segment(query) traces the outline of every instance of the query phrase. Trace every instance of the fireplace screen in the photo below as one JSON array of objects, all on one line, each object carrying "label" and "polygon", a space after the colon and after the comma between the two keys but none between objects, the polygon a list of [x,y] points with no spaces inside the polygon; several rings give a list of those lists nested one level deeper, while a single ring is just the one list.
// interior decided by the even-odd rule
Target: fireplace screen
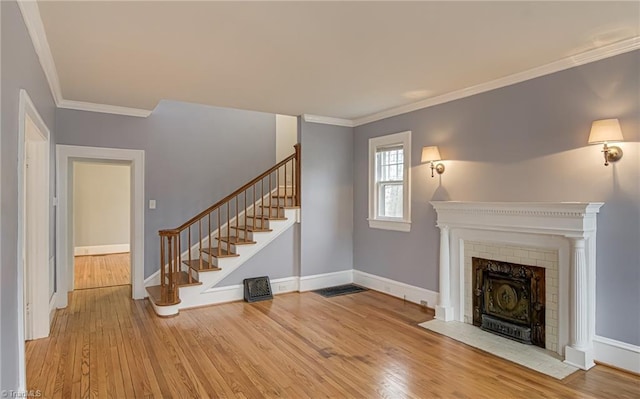
[{"label": "fireplace screen", "polygon": [[522,265],[473,257],[472,261],[473,269],[473,324],[489,331],[523,343],[545,347],[545,269],[540,267]]}]

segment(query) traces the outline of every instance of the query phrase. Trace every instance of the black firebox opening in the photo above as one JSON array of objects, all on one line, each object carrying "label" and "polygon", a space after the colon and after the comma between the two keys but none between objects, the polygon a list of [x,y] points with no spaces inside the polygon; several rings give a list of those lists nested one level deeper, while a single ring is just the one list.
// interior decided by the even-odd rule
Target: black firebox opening
[{"label": "black firebox opening", "polygon": [[545,347],[545,268],[517,264],[472,257],[473,277],[473,324],[483,329],[523,343]]}]

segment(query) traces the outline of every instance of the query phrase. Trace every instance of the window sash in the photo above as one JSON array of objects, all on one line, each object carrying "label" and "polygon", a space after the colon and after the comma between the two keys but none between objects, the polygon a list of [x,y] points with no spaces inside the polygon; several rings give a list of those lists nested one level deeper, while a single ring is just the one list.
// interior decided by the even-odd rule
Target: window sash
[{"label": "window sash", "polygon": [[[376,188],[378,200],[377,203],[377,208],[376,217],[380,219],[403,220],[404,202],[404,186],[403,181],[385,181],[378,183]],[[387,193],[386,188],[390,187],[396,188],[396,198],[390,198],[388,202],[386,197]]]},{"label": "window sash", "polygon": [[376,182],[387,181],[402,181],[404,178],[404,149],[402,145],[395,145],[391,147],[376,148],[375,164],[376,170]]}]

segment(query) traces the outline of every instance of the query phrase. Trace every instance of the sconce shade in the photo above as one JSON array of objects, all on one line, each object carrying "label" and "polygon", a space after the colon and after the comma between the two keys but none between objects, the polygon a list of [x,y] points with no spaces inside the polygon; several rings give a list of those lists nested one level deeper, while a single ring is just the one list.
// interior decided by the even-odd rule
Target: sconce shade
[{"label": "sconce shade", "polygon": [[588,144],[596,144],[610,142],[618,142],[624,140],[618,119],[607,119],[603,120],[593,121],[590,134],[588,141]]},{"label": "sconce shade", "polygon": [[441,156],[439,152],[439,150],[437,146],[430,146],[426,147],[423,147],[422,152],[421,162],[423,163],[432,161],[436,161],[441,160]]}]

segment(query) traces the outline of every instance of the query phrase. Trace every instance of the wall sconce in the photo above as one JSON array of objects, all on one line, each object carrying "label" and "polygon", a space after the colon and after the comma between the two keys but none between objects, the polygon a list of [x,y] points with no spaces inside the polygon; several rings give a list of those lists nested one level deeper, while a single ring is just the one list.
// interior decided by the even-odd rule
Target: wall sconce
[{"label": "wall sconce", "polygon": [[421,163],[430,162],[431,173],[431,177],[434,177],[434,169],[439,174],[443,174],[445,170],[444,164],[440,163],[434,165],[434,161],[438,161],[441,160],[441,156],[439,150],[437,146],[431,146],[427,147],[423,147],[422,152]]},{"label": "wall sconce", "polygon": [[604,165],[608,166],[610,162],[615,162],[621,159],[623,155],[622,148],[615,146],[608,147],[608,142],[615,142],[624,141],[623,137],[618,119],[607,119],[603,120],[598,120],[593,122],[588,140],[588,144],[603,144],[603,150],[605,161]]}]

